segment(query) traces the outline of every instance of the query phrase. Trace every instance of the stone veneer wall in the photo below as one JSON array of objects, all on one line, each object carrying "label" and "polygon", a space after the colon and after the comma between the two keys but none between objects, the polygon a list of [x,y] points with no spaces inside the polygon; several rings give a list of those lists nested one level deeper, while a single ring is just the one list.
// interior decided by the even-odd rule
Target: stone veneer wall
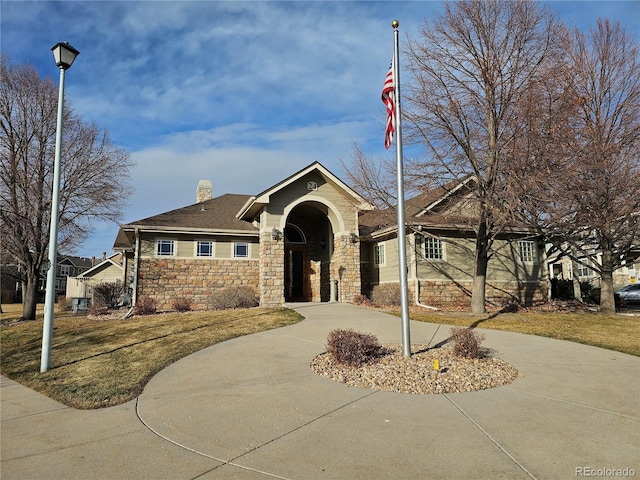
[{"label": "stone veneer wall", "polygon": [[230,260],[214,259],[210,260],[180,259],[166,259],[144,258],[140,261],[137,298],[150,297],[156,301],[158,310],[171,309],[173,301],[177,298],[184,297],[192,300],[193,309],[203,309],[207,308],[210,295],[213,291],[234,286],[246,285],[252,287],[258,292],[259,262],[254,260]]},{"label": "stone veneer wall", "polygon": [[263,232],[260,238],[260,253],[259,282],[260,306],[269,306],[280,305],[284,303],[284,240],[274,241],[270,232]]},{"label": "stone veneer wall", "polygon": [[359,295],[361,291],[360,266],[360,242],[352,243],[348,234],[334,238],[334,250],[331,265],[331,279],[338,279],[338,302],[351,303],[356,295]]},{"label": "stone veneer wall", "polygon": [[[420,281],[420,303],[436,306],[454,305],[470,306],[471,300],[472,282],[430,281]],[[517,282],[487,283],[486,290],[486,301],[497,305],[501,305],[516,297],[523,305],[530,305],[536,302],[547,300],[548,292],[547,282],[541,281],[536,283],[525,284]],[[414,290],[415,282],[409,280],[409,289]]]}]

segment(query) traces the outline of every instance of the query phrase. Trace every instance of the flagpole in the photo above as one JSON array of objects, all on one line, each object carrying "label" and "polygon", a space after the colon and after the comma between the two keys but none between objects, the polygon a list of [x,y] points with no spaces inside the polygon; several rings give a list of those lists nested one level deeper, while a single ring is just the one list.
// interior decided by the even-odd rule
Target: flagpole
[{"label": "flagpole", "polygon": [[395,127],[396,141],[397,183],[397,215],[398,237],[399,273],[400,280],[402,335],[403,353],[406,358],[411,356],[410,324],[409,319],[408,293],[407,270],[406,241],[405,207],[404,196],[403,162],[401,124],[401,108],[399,62],[399,31],[398,33],[399,22],[395,20],[391,23],[394,30],[394,60],[393,64],[395,109],[396,123]]}]

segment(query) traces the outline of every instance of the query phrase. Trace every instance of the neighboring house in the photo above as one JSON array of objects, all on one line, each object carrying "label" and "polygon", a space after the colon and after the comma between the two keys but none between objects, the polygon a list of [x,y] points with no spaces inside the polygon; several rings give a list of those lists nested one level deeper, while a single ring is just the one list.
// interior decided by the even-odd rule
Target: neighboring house
[{"label": "neighboring house", "polygon": [[[113,248],[124,255],[123,274],[135,300],[142,297],[154,297],[160,309],[168,309],[176,298],[188,296],[196,307],[205,308],[212,292],[226,287],[244,285],[254,288],[259,295],[261,305],[279,305],[286,301],[330,301],[351,302],[357,294],[370,294],[374,285],[398,281],[397,231],[394,213],[377,209],[319,163],[315,162],[256,196],[228,194],[212,198],[211,182],[200,181],[197,191],[197,203],[121,226]],[[410,288],[419,291],[415,298],[426,303],[469,302],[474,266],[474,235],[466,220],[470,212],[468,186],[459,190],[430,192],[407,202],[407,221],[413,225],[407,237]],[[487,300],[499,303],[514,297],[525,304],[545,297],[548,289],[544,251],[538,240],[528,232],[515,230],[498,239],[488,274]]]},{"label": "neighboring house", "polygon": [[[637,251],[629,260],[625,265],[617,269],[613,273],[613,279],[614,289],[633,283],[638,282],[638,276],[640,273],[640,251]],[[602,259],[602,253],[598,251],[591,251],[588,259],[586,256],[580,256],[579,262],[575,262],[575,268],[577,268],[577,276],[579,281],[583,282],[587,281],[595,287],[600,287],[601,279],[598,273],[589,265],[593,265],[593,260],[600,263]],[[557,278],[561,280],[572,280],[574,277],[574,263],[569,257],[565,256],[560,258],[556,255],[549,257],[548,261],[551,278]]]},{"label": "neighboring house", "polygon": [[[58,256],[56,267],[55,288],[55,294],[54,298],[56,299],[61,295],[65,295],[68,278],[76,276],[91,268],[96,260],[84,257],[68,256]],[[43,266],[40,270],[39,295],[44,302],[47,279],[47,269]]]},{"label": "neighboring house", "polygon": [[124,257],[122,253],[115,253],[110,256],[105,258],[94,266],[75,277],[68,278],[66,286],[66,297],[70,299],[77,298],[93,299],[93,287],[101,283],[112,283],[124,281]]},{"label": "neighboring house", "polygon": [[0,257],[0,303],[11,303],[20,302],[21,298],[21,282],[20,284],[21,272],[20,265],[7,255]]}]

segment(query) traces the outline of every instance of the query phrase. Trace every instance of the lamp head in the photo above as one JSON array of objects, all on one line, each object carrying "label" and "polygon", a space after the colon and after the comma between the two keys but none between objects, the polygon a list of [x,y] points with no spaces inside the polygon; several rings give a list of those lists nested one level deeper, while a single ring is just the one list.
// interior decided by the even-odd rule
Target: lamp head
[{"label": "lamp head", "polygon": [[60,42],[51,48],[57,66],[62,69],[66,70],[71,66],[74,61],[76,57],[80,52],[69,44],[68,42]]}]

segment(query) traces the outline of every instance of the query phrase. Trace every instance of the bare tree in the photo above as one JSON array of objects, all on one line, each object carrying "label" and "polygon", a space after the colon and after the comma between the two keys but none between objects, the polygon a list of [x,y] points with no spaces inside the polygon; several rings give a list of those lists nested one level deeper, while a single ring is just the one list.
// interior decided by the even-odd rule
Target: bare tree
[{"label": "bare tree", "polygon": [[623,31],[619,25],[601,19],[589,33],[573,32],[567,50],[567,58],[557,62],[547,78],[555,77],[543,98],[537,97],[526,106],[527,112],[521,116],[527,120],[528,129],[517,141],[520,152],[528,150],[531,155],[515,155],[517,168],[527,172],[528,181],[518,186],[520,203],[531,221],[536,224],[560,253],[593,270],[601,276],[601,312],[614,312],[613,271],[632,259],[640,244],[640,199],[637,194],[640,177],[640,72],[637,42]]},{"label": "bare tree", "polygon": [[[0,71],[0,220],[2,224],[2,249],[19,263],[23,277],[23,319],[35,319],[39,272],[48,257],[49,234],[58,93],[51,79],[40,77],[36,69],[28,65],[14,65],[3,55]],[[59,224],[59,249],[69,252],[81,244],[90,232],[91,222],[96,220],[115,221],[119,216],[129,191],[125,185],[131,165],[128,153],[112,144],[107,133],[94,124],[85,122],[74,113],[71,105],[66,100],[62,148]]]},{"label": "bare tree", "polygon": [[552,14],[538,3],[518,0],[506,2],[479,0],[461,0],[444,4],[444,13],[420,28],[420,39],[410,41],[407,53],[411,80],[408,84],[405,115],[409,140],[426,146],[426,157],[407,164],[407,170],[415,179],[421,176],[444,183],[465,182],[471,175],[475,180],[474,194],[477,205],[477,215],[470,226],[475,232],[475,267],[472,290],[471,311],[477,313],[484,313],[487,268],[493,241],[512,221],[511,183],[521,181],[510,173],[509,163],[514,152],[512,143],[522,133],[521,103],[526,100],[529,91],[543,76],[549,63],[561,49],[564,30],[555,20]]},{"label": "bare tree", "polygon": [[637,42],[617,24],[605,19],[599,19],[595,28],[587,33],[574,31],[571,52],[573,91],[576,97],[577,111],[572,123],[574,131],[575,159],[565,170],[561,178],[565,181],[553,182],[554,193],[563,204],[562,217],[555,226],[561,231],[565,231],[573,248],[578,250],[580,257],[589,259],[588,265],[601,276],[601,313],[615,312],[613,288],[613,271],[629,261],[633,252],[640,248],[640,198],[637,193],[640,182],[640,77],[639,48]]}]

